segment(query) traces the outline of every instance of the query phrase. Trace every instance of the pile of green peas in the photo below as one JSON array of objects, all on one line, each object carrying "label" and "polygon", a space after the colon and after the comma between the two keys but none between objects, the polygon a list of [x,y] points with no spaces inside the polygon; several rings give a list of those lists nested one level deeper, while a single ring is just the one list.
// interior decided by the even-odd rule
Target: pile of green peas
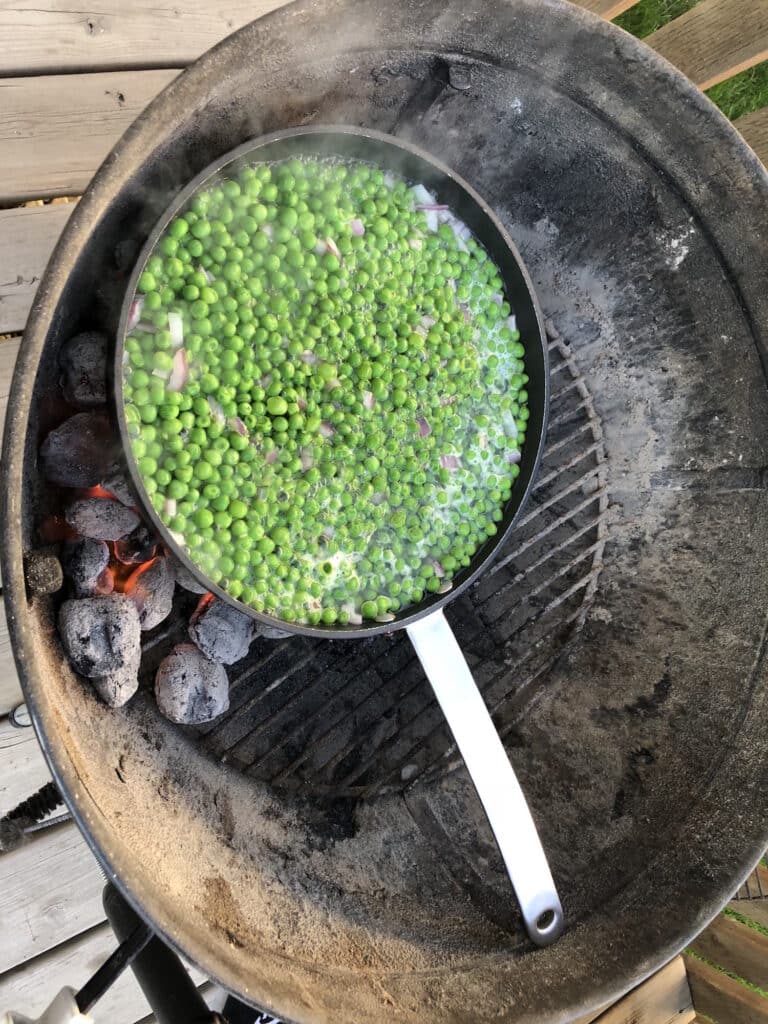
[{"label": "pile of green peas", "polygon": [[528,416],[524,352],[496,265],[449,211],[433,208],[424,189],[362,162],[295,159],[248,166],[203,188],[171,222],[141,272],[125,347],[123,394],[132,450],[147,492],[163,522],[199,568],[237,600],[282,620],[311,624],[389,621],[397,611],[447,589],[485,541],[496,534],[517,476]]}]

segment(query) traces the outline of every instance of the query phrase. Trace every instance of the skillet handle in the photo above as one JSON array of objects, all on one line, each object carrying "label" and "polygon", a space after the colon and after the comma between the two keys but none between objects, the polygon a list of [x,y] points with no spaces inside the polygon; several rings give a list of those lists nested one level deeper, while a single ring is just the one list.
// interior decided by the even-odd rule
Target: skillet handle
[{"label": "skillet handle", "polygon": [[462,652],[441,610],[408,625],[407,631],[447,721],[482,803],[519,903],[529,937],[537,946],[547,946],[556,940],[563,930],[564,920],[562,908],[541,842],[524,794]]}]

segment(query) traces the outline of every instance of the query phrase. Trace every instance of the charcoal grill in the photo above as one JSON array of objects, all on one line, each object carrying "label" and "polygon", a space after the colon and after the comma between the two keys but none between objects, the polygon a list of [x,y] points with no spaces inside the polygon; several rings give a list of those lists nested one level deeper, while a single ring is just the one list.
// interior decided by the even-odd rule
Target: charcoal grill
[{"label": "charcoal grill", "polygon": [[[192,66],[149,107],[107,160],[69,222],[39,290],[13,383],[3,459],[3,580],[20,678],[51,768],[95,853],[137,910],[212,977],[253,1003],[294,1021],[458,1021],[565,1022],[612,1000],[681,949],[735,892],[768,842],[765,772],[768,517],[764,514],[768,399],[765,376],[767,184],[764,169],[710,103],[646,47],[584,12],[554,0],[500,3],[326,1],[291,5],[243,29]],[[491,572],[448,611],[531,802],[564,904],[569,929],[554,947],[533,953],[508,895],[506,876],[473,791],[405,641],[380,636],[353,645],[301,638],[259,641],[233,670],[231,712],[206,730],[184,731],[161,720],[145,691],[119,712],[105,709],[65,666],[52,623],[55,599],[26,597],[21,560],[51,499],[35,472],[36,445],[51,420],[58,348],[78,328],[115,329],[127,273],[168,199],[206,164],[242,141],[282,127],[313,123],[354,123],[403,136],[452,166],[487,198],[521,249],[549,321],[553,398],[548,445],[537,486],[519,529]],[[146,680],[172,640],[183,635],[188,609],[181,598],[177,616],[149,637],[143,663]]]}]

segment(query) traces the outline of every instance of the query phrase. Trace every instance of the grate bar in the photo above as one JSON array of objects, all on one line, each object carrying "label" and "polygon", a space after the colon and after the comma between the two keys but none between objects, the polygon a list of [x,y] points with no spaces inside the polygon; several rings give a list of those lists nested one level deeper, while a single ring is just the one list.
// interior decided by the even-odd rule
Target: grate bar
[{"label": "grate bar", "polygon": [[569,461],[538,480],[532,490],[532,494],[543,489],[550,483],[577,465],[602,447],[602,441],[595,441],[593,444],[583,451],[576,454]]}]

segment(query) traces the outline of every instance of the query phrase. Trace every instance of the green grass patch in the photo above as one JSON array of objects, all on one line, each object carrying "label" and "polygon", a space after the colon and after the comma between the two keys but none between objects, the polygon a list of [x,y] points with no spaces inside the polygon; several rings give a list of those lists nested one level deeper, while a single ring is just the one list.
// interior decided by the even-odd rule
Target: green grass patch
[{"label": "green grass patch", "polygon": [[664,25],[685,13],[696,5],[699,0],[642,0],[616,19],[615,23],[625,30],[640,38],[644,38]]},{"label": "green grass patch", "polygon": [[[728,118],[732,120],[768,105],[768,60],[709,89],[706,93]],[[641,0],[637,4],[615,19],[615,23],[632,34],[642,39],[693,8],[701,0]]]},{"label": "green grass patch", "polygon": [[768,999],[768,992],[760,987],[750,982],[731,971],[724,968],[720,965],[696,952],[689,948],[684,951],[686,955],[701,962],[723,974],[744,987]]},{"label": "green grass patch", "polygon": [[706,94],[723,112],[729,119],[733,120],[768,105],[768,61],[765,61],[709,89]]}]

